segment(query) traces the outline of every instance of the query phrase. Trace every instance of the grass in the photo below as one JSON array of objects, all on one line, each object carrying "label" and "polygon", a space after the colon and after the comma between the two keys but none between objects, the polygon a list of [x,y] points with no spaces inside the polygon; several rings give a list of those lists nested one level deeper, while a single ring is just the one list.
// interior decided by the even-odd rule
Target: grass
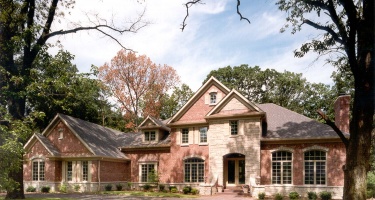
[{"label": "grass", "polygon": [[167,197],[184,198],[197,198],[200,196],[196,195],[189,195],[177,193],[173,193],[157,192],[152,192],[134,191],[104,191],[106,192],[101,192],[101,194],[117,195],[136,196],[140,196],[159,197]]}]

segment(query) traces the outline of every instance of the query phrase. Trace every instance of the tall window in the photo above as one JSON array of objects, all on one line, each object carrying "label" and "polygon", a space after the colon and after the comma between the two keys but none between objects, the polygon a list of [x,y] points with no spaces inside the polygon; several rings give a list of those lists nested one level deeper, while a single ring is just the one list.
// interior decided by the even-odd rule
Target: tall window
[{"label": "tall window", "polygon": [[199,129],[200,133],[200,143],[207,143],[207,127],[203,127]]},{"label": "tall window", "polygon": [[272,184],[292,184],[292,153],[285,151],[279,151],[272,153]]},{"label": "tall window", "polygon": [[35,181],[44,181],[45,179],[45,162],[42,160],[36,160],[32,162],[32,180]]},{"label": "tall window", "polygon": [[217,100],[217,93],[215,92],[211,92],[210,95],[210,104],[216,104]]},{"label": "tall window", "polygon": [[317,150],[311,150],[313,151],[308,151],[304,153],[305,180],[305,184],[320,185],[325,185],[326,183],[326,152]]},{"label": "tall window", "polygon": [[237,135],[238,133],[238,121],[230,121],[230,127],[231,135]]},{"label": "tall window", "polygon": [[88,161],[82,161],[82,180],[84,181],[88,181]]},{"label": "tall window", "polygon": [[155,131],[146,131],[145,134],[145,141],[155,141],[156,139],[156,135]]},{"label": "tall window", "polygon": [[67,164],[67,172],[66,170],[67,174],[66,172],[67,180],[68,181],[72,181],[73,179],[73,170],[72,161],[68,161]]},{"label": "tall window", "polygon": [[184,163],[184,176],[185,182],[204,182],[204,160],[203,160],[199,158],[188,158],[190,159],[186,159]]},{"label": "tall window", "polygon": [[185,129],[182,129],[181,138],[182,136],[182,143],[187,144],[185,143],[189,143],[189,130],[187,128],[183,128]]},{"label": "tall window", "polygon": [[141,169],[141,173],[140,178],[141,176],[141,182],[147,182],[149,181],[149,177],[151,173],[156,173],[155,168],[155,164],[142,164],[140,165]]}]

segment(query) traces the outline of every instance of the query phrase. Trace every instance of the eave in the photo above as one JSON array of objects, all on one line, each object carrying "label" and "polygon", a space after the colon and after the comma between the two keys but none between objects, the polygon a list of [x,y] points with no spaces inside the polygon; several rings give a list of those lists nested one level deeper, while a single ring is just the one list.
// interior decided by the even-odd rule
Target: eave
[{"label": "eave", "polygon": [[120,148],[121,152],[132,152],[137,151],[135,152],[146,151],[154,150],[165,151],[170,151],[170,147],[172,146],[168,145],[165,145],[161,146],[162,145],[158,146],[142,146],[126,147],[122,147]]},{"label": "eave", "polygon": [[266,113],[264,112],[247,112],[245,113],[226,114],[216,114],[204,117],[208,120],[213,119],[219,119],[232,118],[236,118],[251,117],[255,117],[259,116],[260,117],[265,116]]},{"label": "eave", "polygon": [[261,144],[290,144],[313,143],[342,143],[341,139],[337,137],[315,137],[313,138],[261,138],[260,140]]}]

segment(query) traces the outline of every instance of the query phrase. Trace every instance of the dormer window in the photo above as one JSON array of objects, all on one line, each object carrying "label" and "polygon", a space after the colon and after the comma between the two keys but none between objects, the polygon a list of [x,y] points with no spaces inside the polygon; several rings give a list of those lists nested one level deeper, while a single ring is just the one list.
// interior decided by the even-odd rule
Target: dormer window
[{"label": "dormer window", "polygon": [[143,140],[148,141],[155,141],[156,139],[156,132],[154,131],[145,131],[144,134],[145,139]]},{"label": "dormer window", "polygon": [[210,95],[210,104],[216,104],[217,102],[217,93],[216,92],[212,92],[208,95]]}]

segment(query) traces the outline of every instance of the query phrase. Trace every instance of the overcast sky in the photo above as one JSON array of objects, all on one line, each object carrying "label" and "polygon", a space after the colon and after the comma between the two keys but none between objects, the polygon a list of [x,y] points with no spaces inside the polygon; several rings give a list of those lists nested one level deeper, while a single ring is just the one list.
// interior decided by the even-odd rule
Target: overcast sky
[{"label": "overcast sky", "polygon": [[[142,10],[146,9],[144,20],[151,23],[135,34],[131,33],[116,36],[123,45],[138,52],[139,55],[146,54],[155,64],[166,64],[176,69],[181,78],[181,82],[189,85],[194,92],[198,89],[207,75],[212,70],[227,66],[238,66],[245,63],[251,66],[259,66],[263,69],[271,68],[281,72],[285,70],[300,73],[310,82],[320,82],[328,84],[332,83],[330,77],[333,67],[324,63],[323,59],[313,63],[317,56],[313,54],[309,54],[303,58],[294,58],[293,51],[314,36],[319,32],[305,25],[302,31],[292,35],[289,30],[280,34],[280,29],[285,23],[286,13],[279,11],[274,0],[242,0],[240,8],[243,16],[247,17],[252,22],[240,21],[236,11],[236,0],[205,0],[205,4],[192,6],[185,30],[181,32],[181,24],[187,11],[183,5],[186,0],[97,0],[83,1],[76,1],[75,7],[70,16],[66,13],[65,21],[85,23],[87,19],[84,12],[98,13],[102,18],[115,19],[115,23],[122,23],[134,19]],[[75,55],[74,62],[81,72],[88,72],[92,64],[98,66],[110,61],[121,48],[116,42],[95,32],[91,31],[67,35],[54,38],[60,40],[66,50]],[[71,23],[66,25],[55,23],[53,27],[59,29],[66,27],[71,27]]]}]

